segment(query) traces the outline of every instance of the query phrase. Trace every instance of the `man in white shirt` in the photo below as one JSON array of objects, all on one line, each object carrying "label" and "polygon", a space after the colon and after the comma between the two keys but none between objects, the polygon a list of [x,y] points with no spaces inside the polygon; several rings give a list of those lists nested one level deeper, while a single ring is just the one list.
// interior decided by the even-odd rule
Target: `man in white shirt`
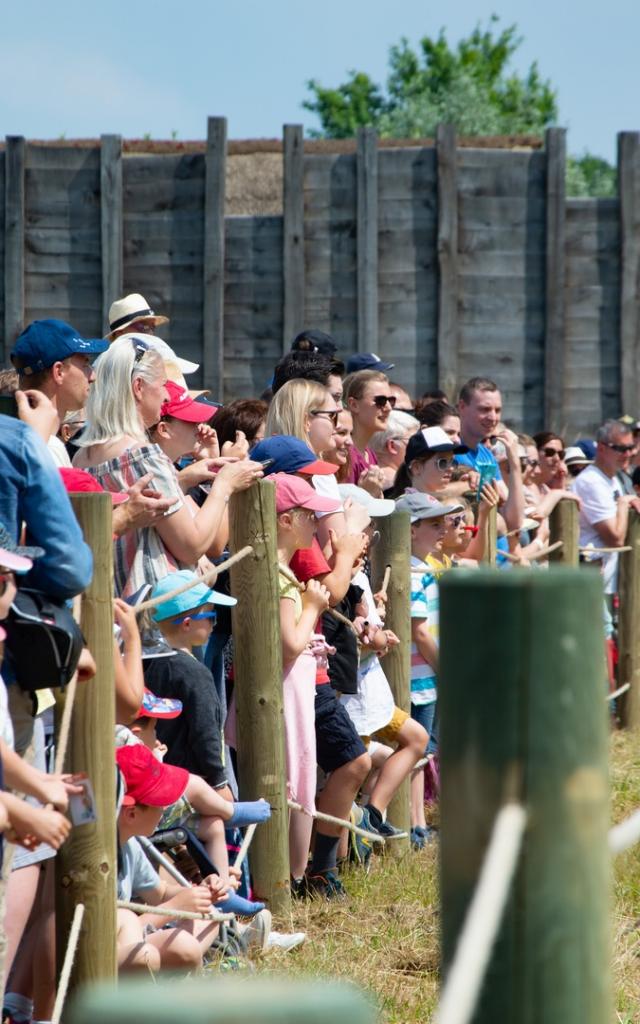
[{"label": "man in white shirt", "polygon": [[[595,462],[582,471],[573,484],[573,491],[580,497],[580,546],[619,547],[625,543],[630,507],[640,513],[640,500],[634,495],[624,495],[616,474],[628,468],[631,456],[636,447],[631,429],[619,420],[608,420],[597,430]],[[604,583],[606,595],[615,593],[617,586],[618,554],[613,553],[603,556]]]}]

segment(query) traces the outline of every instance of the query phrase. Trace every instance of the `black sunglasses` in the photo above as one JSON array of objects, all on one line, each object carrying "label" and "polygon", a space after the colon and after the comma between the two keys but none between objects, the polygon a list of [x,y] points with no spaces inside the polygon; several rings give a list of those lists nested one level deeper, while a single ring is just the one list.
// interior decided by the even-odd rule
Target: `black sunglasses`
[{"label": "black sunglasses", "polygon": [[310,415],[315,417],[318,416],[327,416],[330,420],[334,427],[337,425],[337,421],[340,410],[335,410],[331,411],[327,410],[310,410]]},{"label": "black sunglasses", "polygon": [[130,340],[134,350],[134,361],[132,371],[145,355],[150,351],[152,347],[142,339],[132,337]]},{"label": "black sunglasses", "polygon": [[539,460],[529,457],[521,457],[520,459],[521,469],[524,470],[528,466],[533,468],[534,467],[539,466]]},{"label": "black sunglasses", "polygon": [[549,447],[545,447],[540,450],[548,459],[557,456],[561,461],[565,455],[565,449],[555,450],[557,449]]},{"label": "black sunglasses", "polygon": [[372,402],[380,409],[384,408],[388,403],[391,409],[395,409],[396,403],[396,396],[377,395],[372,398]]},{"label": "black sunglasses", "polygon": [[626,454],[634,451],[638,447],[634,444],[627,445],[604,442],[606,446],[620,454]]}]

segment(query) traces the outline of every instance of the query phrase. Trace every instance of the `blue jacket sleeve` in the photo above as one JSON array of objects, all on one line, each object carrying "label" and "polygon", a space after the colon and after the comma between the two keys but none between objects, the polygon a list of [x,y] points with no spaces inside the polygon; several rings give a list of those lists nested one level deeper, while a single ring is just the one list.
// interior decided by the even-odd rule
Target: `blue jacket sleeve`
[{"label": "blue jacket sleeve", "polygon": [[18,509],[20,517],[26,523],[27,543],[42,547],[46,554],[34,562],[34,567],[25,578],[26,585],[61,599],[71,598],[85,589],[91,580],[93,568],[92,553],[84,539],[59,472],[42,440],[33,430],[27,428],[24,433],[23,463],[24,485],[21,491]]}]

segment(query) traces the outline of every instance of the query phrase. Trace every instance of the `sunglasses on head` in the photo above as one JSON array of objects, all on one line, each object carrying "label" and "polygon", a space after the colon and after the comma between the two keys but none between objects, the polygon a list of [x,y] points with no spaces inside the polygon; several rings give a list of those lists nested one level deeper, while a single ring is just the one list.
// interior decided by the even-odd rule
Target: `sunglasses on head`
[{"label": "sunglasses on head", "polygon": [[381,395],[377,395],[372,398],[373,403],[380,409],[384,408],[387,404],[392,408],[390,409],[395,409],[396,403],[396,397],[392,395],[393,396]]},{"label": "sunglasses on head", "polygon": [[604,442],[605,446],[606,446],[618,453],[623,454],[627,454],[634,451],[638,447],[634,444],[627,444],[627,445]]},{"label": "sunglasses on head", "polygon": [[334,427],[338,424],[337,423],[338,417],[340,410],[310,410],[310,415],[315,417],[318,416],[325,416],[329,418]]},{"label": "sunglasses on head", "polygon": [[132,370],[132,374],[136,366],[151,349],[151,346],[143,340],[138,338],[131,338],[130,340],[134,350],[134,361]]},{"label": "sunglasses on head", "polygon": [[558,450],[554,448],[548,447],[541,448],[541,452],[548,458],[552,458],[556,456],[561,460],[565,457],[565,450],[566,449],[562,448]]}]

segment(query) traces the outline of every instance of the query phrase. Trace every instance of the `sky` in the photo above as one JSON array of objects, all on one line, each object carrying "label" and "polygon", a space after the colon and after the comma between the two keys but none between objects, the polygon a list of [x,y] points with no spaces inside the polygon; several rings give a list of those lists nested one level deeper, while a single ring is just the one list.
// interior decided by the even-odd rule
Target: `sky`
[{"label": "sky", "polygon": [[512,65],[523,74],[534,60],[558,92],[560,124],[569,129],[568,149],[577,156],[588,150],[614,162],[617,131],[640,129],[640,63],[637,52],[640,35],[640,3],[636,0],[584,0],[581,5],[554,0],[450,0],[445,4],[403,0],[325,0],[314,4],[298,0],[238,0],[222,3],[217,0],[111,0],[101,4],[75,0],[25,0],[3,7],[2,54],[0,61],[0,135],[19,134],[29,138],[92,137],[111,132],[130,137],[204,139],[207,115],[226,115],[229,138],[278,137],[284,123],[301,123],[308,129],[318,126],[315,117],[301,107],[308,79],[315,78],[327,87],[343,83],[350,69],[366,70],[379,83],[385,83],[389,47],[405,35],[414,46],[423,35],[436,35],[443,27],[451,44],[496,13],[504,26],[516,23],[523,40]]}]

